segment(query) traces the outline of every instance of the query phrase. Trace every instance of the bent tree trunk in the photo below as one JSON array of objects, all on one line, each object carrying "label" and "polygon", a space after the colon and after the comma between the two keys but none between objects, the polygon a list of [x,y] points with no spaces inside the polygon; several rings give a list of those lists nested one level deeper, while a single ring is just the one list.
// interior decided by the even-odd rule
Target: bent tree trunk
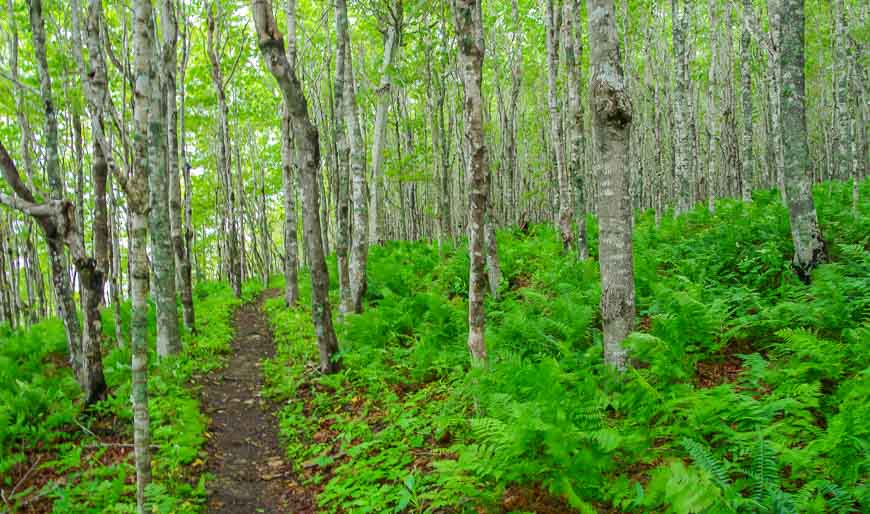
[{"label": "bent tree trunk", "polygon": [[631,230],[631,206],[629,196],[628,142],[632,113],[631,102],[626,91],[621,64],[613,0],[587,0],[591,57],[590,99],[598,157],[599,197],[598,208],[600,228],[599,258],[602,289],[600,309],[604,327],[604,361],[624,372],[628,352],[621,343],[633,328],[635,309],[635,298]]},{"label": "bent tree trunk", "polygon": [[303,205],[303,226],[312,286],[312,314],[317,336],[320,355],[320,370],[324,373],[332,373],[340,369],[336,358],[338,343],[332,322],[331,310],[328,294],[329,277],[323,249],[319,211],[319,195],[317,177],[320,162],[319,135],[309,116],[307,102],[296,74],[295,67],[291,67],[284,50],[284,42],[275,21],[270,0],[252,0],[252,11],[258,38],[258,45],[267,66],[278,83],[291,118],[291,124],[297,147]]},{"label": "bent tree trunk", "polygon": [[[100,344],[102,333],[101,318],[99,309],[103,294],[104,274],[98,267],[96,261],[85,253],[75,207],[72,203],[64,200],[50,200],[44,203],[37,203],[29,189],[23,185],[17,167],[0,141],[0,167],[7,182],[15,193],[15,197],[0,193],[0,203],[21,211],[33,217],[42,228],[51,255],[62,256],[64,244],[68,247],[76,270],[80,277],[85,325],[82,333],[75,311],[75,305],[68,305],[72,318],[63,321],[79,335],[81,346],[77,348],[75,375],[82,390],[86,404],[91,404],[105,397],[106,387],[102,366]],[[69,277],[61,259],[51,258],[54,277],[62,276]]]},{"label": "bent tree trunk", "polygon": [[[36,218],[44,232],[48,246],[54,284],[58,299],[59,310],[65,326],[73,369],[84,394],[86,403],[92,403],[103,397],[106,389],[103,373],[100,348],[101,334],[101,320],[99,310],[103,289],[103,273],[98,269],[94,260],[85,254],[81,228],[73,205],[63,200],[63,183],[60,170],[59,159],[57,115],[53,104],[51,82],[46,54],[46,38],[41,0],[34,0],[29,3],[33,45],[40,85],[39,90],[44,108],[45,118],[46,172],[48,177],[51,201],[41,207],[51,207],[51,211],[40,215],[30,212]],[[77,316],[67,271],[63,263],[63,244],[69,247],[75,267],[80,274],[84,304],[85,328],[83,333]],[[19,199],[34,205],[33,193],[22,184],[18,171],[4,148],[0,156],[5,177]]]}]

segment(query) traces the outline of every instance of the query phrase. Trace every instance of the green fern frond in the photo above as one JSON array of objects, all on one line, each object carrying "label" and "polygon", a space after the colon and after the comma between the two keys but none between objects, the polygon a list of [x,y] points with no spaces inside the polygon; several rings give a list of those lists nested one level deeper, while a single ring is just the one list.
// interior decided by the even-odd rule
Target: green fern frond
[{"label": "green fern frond", "polygon": [[709,473],[720,487],[724,491],[728,490],[731,485],[724,465],[702,444],[688,438],[681,438],[680,443],[692,458],[695,464]]},{"label": "green fern frond", "polygon": [[490,444],[498,447],[503,446],[507,438],[509,427],[503,421],[493,418],[476,418],[469,421],[474,434],[481,442]]},{"label": "green fern frond", "polygon": [[851,494],[840,487],[836,484],[827,480],[823,480],[820,484],[819,490],[826,496],[827,503],[833,512],[853,512],[855,508],[855,499]]},{"label": "green fern frond", "polygon": [[763,503],[769,496],[770,489],[778,489],[779,485],[779,471],[773,448],[769,442],[763,437],[759,437],[753,449],[752,458],[751,476],[753,493],[752,497],[756,502]]}]

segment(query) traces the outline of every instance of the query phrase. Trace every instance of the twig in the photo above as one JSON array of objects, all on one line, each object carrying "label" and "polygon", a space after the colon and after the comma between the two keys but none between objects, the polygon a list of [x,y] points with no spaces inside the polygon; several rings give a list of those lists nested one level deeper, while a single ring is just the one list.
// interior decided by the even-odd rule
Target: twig
[{"label": "twig", "polygon": [[[134,444],[124,443],[118,443],[102,442],[99,437],[93,432],[86,427],[81,424],[76,418],[74,421],[82,430],[86,432],[97,440],[95,443],[89,443],[83,447],[89,448],[102,447],[118,447],[133,448],[136,446]],[[152,449],[160,449],[162,446],[153,444],[149,446]]]},{"label": "twig", "polygon": [[[124,448],[133,448],[136,446],[134,444],[124,443],[115,443],[97,442],[85,445],[85,448],[115,447]],[[162,449],[160,445],[153,444],[148,447],[156,450]]]},{"label": "twig", "polygon": [[28,93],[35,96],[39,96],[40,94],[39,90],[27,84],[26,84],[15,78],[4,70],[0,70],[0,77],[4,78],[10,82],[19,89]]},{"label": "twig", "polygon": [[99,440],[99,437],[93,432],[83,425],[76,419],[74,417],[74,422],[84,431],[86,432],[94,438]]},{"label": "twig", "polygon": [[38,455],[32,465],[10,491],[9,499],[6,498],[5,492],[0,488],[0,497],[11,513],[12,508],[9,502],[14,496],[17,489],[29,476],[39,463],[41,460],[42,456]]}]

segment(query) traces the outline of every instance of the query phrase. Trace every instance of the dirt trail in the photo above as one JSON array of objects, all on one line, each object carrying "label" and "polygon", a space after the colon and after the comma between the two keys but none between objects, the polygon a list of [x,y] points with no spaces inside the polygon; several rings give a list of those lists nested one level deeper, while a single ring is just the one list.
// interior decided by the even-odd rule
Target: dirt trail
[{"label": "dirt trail", "polygon": [[317,512],[313,496],[297,483],[289,463],[285,459],[278,433],[277,406],[259,397],[264,380],[260,367],[261,360],[273,356],[275,350],[266,316],[261,308],[263,299],[276,295],[277,291],[267,291],[259,299],[238,308],[234,316],[235,337],[232,344],[233,354],[227,366],[208,375],[202,396],[204,410],[212,420],[209,430],[211,436],[206,446],[209,454],[208,471],[216,477],[209,483],[208,512],[226,514],[283,513],[288,512],[303,514]]}]

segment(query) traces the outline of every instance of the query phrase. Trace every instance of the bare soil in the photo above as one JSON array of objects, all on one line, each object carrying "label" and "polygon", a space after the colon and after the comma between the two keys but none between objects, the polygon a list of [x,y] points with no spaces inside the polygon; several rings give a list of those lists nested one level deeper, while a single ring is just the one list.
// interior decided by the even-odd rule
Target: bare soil
[{"label": "bare soil", "polygon": [[208,512],[226,514],[282,513],[287,512],[303,514],[316,512],[316,503],[313,492],[299,483],[292,467],[287,460],[279,438],[278,421],[274,413],[278,411],[278,407],[259,395],[265,381],[260,367],[262,360],[274,356],[275,348],[266,317],[261,308],[263,298],[277,295],[277,291],[269,290],[255,301],[239,307],[234,316],[235,337],[232,343],[233,354],[225,368],[214,371],[206,377],[202,400],[204,410],[211,418],[207,448],[209,455],[207,469],[215,477],[209,484]]}]

